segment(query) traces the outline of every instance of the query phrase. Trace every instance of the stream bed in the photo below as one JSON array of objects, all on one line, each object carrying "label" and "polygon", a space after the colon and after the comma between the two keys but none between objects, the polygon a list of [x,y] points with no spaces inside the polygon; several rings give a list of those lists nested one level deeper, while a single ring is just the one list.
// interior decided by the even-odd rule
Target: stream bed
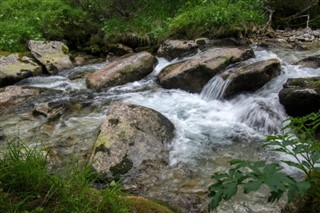
[{"label": "stream bed", "polygon": [[[279,156],[261,147],[266,135],[281,133],[282,121],[288,117],[280,103],[277,95],[288,78],[309,77],[320,76],[320,69],[303,68],[292,64],[297,60],[320,52],[302,51],[297,51],[279,48],[266,50],[260,47],[253,46],[256,57],[242,63],[249,64],[266,59],[275,58],[281,60],[281,74],[255,92],[243,93],[236,96],[229,100],[222,100],[218,98],[226,83],[216,77],[209,81],[200,94],[193,94],[180,90],[169,90],[161,88],[156,82],[156,77],[164,67],[183,59],[168,61],[163,58],[158,58],[158,64],[152,73],[142,80],[98,92],[86,88],[84,76],[104,66],[109,62],[78,67],[64,71],[55,76],[29,78],[18,83],[18,85],[47,89],[47,92],[18,106],[8,113],[4,112],[0,113],[0,146],[5,147],[7,141],[13,140],[18,137],[32,147],[41,147],[45,151],[49,152],[50,157],[57,162],[74,157],[81,159],[86,159],[90,153],[108,108],[112,101],[119,100],[152,108],[166,116],[174,125],[176,129],[176,136],[167,147],[170,151],[168,168],[161,168],[148,176],[139,176],[134,183],[124,180],[124,189],[131,192],[179,206],[186,212],[207,212],[207,205],[209,201],[207,194],[207,188],[211,181],[210,177],[214,172],[227,170],[229,166],[228,161],[235,159],[244,159],[253,160],[264,159],[272,161],[287,156]],[[272,204],[266,203],[267,191],[262,189],[258,192],[244,195],[240,193],[230,201],[222,203],[215,212],[280,212],[285,204],[285,200]],[[34,107],[42,103],[52,103],[59,110],[57,116],[50,118],[34,113]],[[288,173],[296,173],[288,169]]]}]

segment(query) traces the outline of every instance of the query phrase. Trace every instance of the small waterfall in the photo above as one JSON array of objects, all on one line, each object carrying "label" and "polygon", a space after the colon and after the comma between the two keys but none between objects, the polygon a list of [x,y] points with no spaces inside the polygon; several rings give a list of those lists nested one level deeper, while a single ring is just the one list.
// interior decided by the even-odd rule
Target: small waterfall
[{"label": "small waterfall", "polygon": [[237,120],[242,123],[246,124],[255,130],[267,134],[277,134],[281,131],[282,121],[284,118],[283,113],[277,110],[276,106],[270,106],[267,99],[265,100],[261,99],[253,100],[247,97],[246,99],[239,102],[240,107]]},{"label": "small waterfall", "polygon": [[204,100],[208,101],[222,98],[225,90],[228,86],[230,82],[229,78],[225,80],[221,77],[218,75],[214,77],[205,85],[200,95]]}]

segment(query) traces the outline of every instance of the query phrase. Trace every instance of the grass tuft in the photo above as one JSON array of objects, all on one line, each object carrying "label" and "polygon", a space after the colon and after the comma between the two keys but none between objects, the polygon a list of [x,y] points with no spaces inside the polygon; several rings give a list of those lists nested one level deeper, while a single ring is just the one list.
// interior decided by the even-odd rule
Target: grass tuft
[{"label": "grass tuft", "polygon": [[9,144],[7,152],[0,161],[0,212],[93,212],[117,212],[121,213],[129,212],[130,203],[124,199],[119,199],[122,195],[120,189],[117,185],[101,191],[91,188],[94,180],[90,167],[76,163],[69,166],[61,172],[52,173],[48,169],[48,162],[45,156],[39,151],[35,149],[31,149],[25,145],[20,140]]}]

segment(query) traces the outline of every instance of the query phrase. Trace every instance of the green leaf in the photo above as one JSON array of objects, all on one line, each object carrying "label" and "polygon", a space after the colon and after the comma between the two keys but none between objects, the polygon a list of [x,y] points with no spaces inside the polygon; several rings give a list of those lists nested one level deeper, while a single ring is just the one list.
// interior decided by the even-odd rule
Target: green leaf
[{"label": "green leaf", "polygon": [[305,196],[304,195],[311,186],[310,182],[306,180],[299,182],[297,182],[297,187],[299,192],[301,196]]},{"label": "green leaf", "polygon": [[212,209],[214,209],[218,206],[222,199],[222,196],[223,192],[221,191],[217,191],[212,198],[209,204],[209,210]]},{"label": "green leaf", "polygon": [[312,152],[311,157],[312,162],[314,163],[318,163],[318,162],[320,159],[320,152],[314,151],[316,152]]},{"label": "green leaf", "polygon": [[262,181],[258,180],[256,181],[250,181],[244,185],[244,193],[246,193],[246,194],[252,191],[256,191],[260,188],[263,183]]},{"label": "green leaf", "polygon": [[290,188],[289,188],[287,196],[288,196],[288,201],[289,203],[293,201],[296,197],[298,193],[298,189],[296,184],[293,185],[292,184]]},{"label": "green leaf", "polygon": [[223,198],[226,200],[228,200],[236,194],[237,190],[237,184],[236,182],[232,182],[224,185],[225,188],[223,192]]}]

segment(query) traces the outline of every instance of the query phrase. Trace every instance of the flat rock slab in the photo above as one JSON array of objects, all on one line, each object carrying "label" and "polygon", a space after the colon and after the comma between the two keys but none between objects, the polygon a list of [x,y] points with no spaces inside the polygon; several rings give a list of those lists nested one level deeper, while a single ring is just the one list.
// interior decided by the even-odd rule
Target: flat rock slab
[{"label": "flat rock slab", "polygon": [[42,72],[42,67],[32,58],[22,54],[16,53],[14,53],[7,56],[0,56],[0,87],[11,85],[21,80],[32,76],[36,76],[41,74]]},{"label": "flat rock slab", "polygon": [[169,89],[181,89],[190,92],[195,93],[199,93],[208,81],[220,71],[224,69],[229,65],[234,63],[248,59],[254,56],[253,50],[250,48],[213,48],[208,50],[197,55],[191,59],[175,64],[169,66],[162,70],[158,76],[158,83],[163,87]]},{"label": "flat rock slab", "polygon": [[64,69],[72,68],[73,66],[69,56],[69,50],[67,46],[63,43],[58,41],[38,41],[30,40],[28,43],[28,47],[30,50],[32,54],[39,62],[45,66],[47,71],[51,74],[55,74],[60,71]]},{"label": "flat rock slab", "polygon": [[129,56],[123,57],[117,60],[95,72],[87,77],[86,81],[88,88],[93,88],[98,91],[104,88],[120,85],[135,81],[140,80],[152,72],[157,62],[157,60],[154,56],[147,52],[142,52],[134,54]]}]

